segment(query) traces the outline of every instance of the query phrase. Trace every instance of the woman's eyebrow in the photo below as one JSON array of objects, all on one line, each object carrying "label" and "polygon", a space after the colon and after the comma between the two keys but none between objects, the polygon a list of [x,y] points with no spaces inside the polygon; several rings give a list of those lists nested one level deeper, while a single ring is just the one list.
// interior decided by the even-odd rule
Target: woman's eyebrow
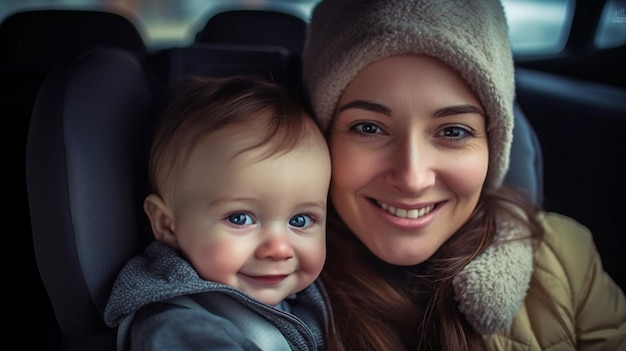
[{"label": "woman's eyebrow", "polygon": [[341,112],[346,110],[355,108],[356,109],[361,109],[386,115],[391,117],[391,110],[387,107],[378,103],[373,102],[365,100],[355,100],[347,103],[339,107],[337,112]]},{"label": "woman's eyebrow", "polygon": [[[391,116],[391,110],[387,107],[381,104],[365,100],[354,100],[340,106],[337,112],[341,112],[350,109],[359,109],[379,113],[387,116]],[[480,108],[473,105],[456,105],[437,109],[432,116],[436,117],[442,117],[460,114],[473,113],[486,117],[484,111]]]},{"label": "woman's eyebrow", "polygon": [[446,107],[436,110],[433,116],[436,117],[442,117],[460,114],[473,113],[478,114],[484,117],[486,116],[483,110],[473,105],[458,105]]}]

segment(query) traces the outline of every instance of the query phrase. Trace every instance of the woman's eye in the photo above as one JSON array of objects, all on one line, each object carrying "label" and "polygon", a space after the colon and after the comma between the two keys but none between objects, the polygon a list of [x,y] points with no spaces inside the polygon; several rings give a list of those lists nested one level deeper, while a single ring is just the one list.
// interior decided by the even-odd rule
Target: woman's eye
[{"label": "woman's eye", "polygon": [[350,129],[357,132],[361,134],[379,134],[383,132],[381,128],[377,125],[373,123],[365,122],[364,122],[353,125]]},{"label": "woman's eye", "polygon": [[304,228],[309,227],[313,225],[314,221],[311,216],[307,215],[299,214],[290,218],[289,223],[290,226],[292,226],[300,228]]},{"label": "woman's eye", "polygon": [[474,133],[470,130],[466,128],[458,126],[450,126],[452,127],[447,127],[442,130],[439,134],[441,136],[447,138],[456,139],[460,140],[468,138],[474,136]]},{"label": "woman's eye", "polygon": [[250,215],[243,213],[236,213],[228,216],[227,219],[230,223],[237,225],[243,226],[244,225],[250,225],[254,224],[254,220]]}]

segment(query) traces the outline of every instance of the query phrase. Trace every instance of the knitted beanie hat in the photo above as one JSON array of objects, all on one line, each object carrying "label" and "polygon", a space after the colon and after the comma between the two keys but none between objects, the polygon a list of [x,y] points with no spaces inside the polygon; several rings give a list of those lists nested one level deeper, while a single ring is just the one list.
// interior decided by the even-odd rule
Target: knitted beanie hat
[{"label": "knitted beanie hat", "polygon": [[507,24],[502,6],[498,0],[455,1],[451,0],[323,0],[314,10],[303,55],[303,82],[314,112],[325,130],[329,127],[340,96],[348,85],[368,64],[395,54],[414,53],[436,57],[460,73],[480,100],[486,113],[490,158],[486,184],[487,188],[500,186],[508,167],[513,125],[513,108],[515,88],[513,60],[508,38]]}]

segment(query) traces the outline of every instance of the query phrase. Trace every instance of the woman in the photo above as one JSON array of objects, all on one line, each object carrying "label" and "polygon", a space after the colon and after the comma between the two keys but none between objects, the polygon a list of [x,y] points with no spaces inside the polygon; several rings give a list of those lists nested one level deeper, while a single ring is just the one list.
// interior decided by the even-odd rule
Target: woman
[{"label": "woman", "polygon": [[325,0],[314,10],[303,59],[304,85],[318,120],[326,130],[332,161],[327,262],[322,276],[330,298],[335,323],[328,338],[332,350],[480,350],[489,349],[524,350],[551,349],[626,350],[626,300],[623,293],[604,271],[588,230],[574,220],[557,214],[540,212],[526,197],[501,185],[508,166],[513,124],[514,72],[503,7],[497,0],[463,2],[432,0]]}]

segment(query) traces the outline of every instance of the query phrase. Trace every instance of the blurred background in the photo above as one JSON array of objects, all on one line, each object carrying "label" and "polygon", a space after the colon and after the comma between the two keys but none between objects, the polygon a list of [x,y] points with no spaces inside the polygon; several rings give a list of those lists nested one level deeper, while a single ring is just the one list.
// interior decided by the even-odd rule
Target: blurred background
[{"label": "blurred background", "polygon": [[[215,12],[219,12],[221,8],[241,2],[250,8],[277,8],[285,12],[291,13],[308,21],[311,10],[319,0],[133,0],[0,0],[0,21],[13,12],[29,9],[45,8],[100,9],[121,14],[132,19],[137,26],[143,30],[144,39],[149,48],[153,50],[174,45],[187,45],[192,43],[195,34]],[[509,23],[511,42],[516,55],[535,55],[541,53],[549,54],[558,52],[563,49],[569,33],[575,0],[504,0],[503,2]],[[626,14],[623,0],[612,0],[607,2],[594,40],[600,49],[619,46],[626,42]]]}]

